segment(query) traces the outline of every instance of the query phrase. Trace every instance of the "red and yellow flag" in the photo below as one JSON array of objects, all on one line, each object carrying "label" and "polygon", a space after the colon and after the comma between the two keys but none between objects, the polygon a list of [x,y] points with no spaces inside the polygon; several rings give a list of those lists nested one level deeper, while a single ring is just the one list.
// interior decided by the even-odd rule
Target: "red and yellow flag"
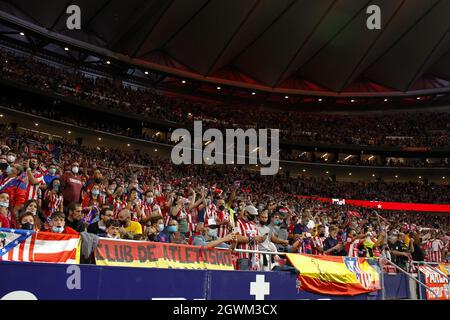
[{"label": "red and yellow flag", "polygon": [[311,292],[328,295],[355,295],[381,290],[379,273],[369,264],[365,258],[355,258],[336,256],[322,256],[291,254],[287,254],[288,258],[296,269],[300,272],[298,277],[299,283],[299,289]]}]

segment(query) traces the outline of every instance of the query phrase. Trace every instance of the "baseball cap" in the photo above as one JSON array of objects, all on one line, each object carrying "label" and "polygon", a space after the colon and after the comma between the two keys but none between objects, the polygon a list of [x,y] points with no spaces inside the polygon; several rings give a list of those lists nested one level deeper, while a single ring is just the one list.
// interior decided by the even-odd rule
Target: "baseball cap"
[{"label": "baseball cap", "polygon": [[257,208],[252,205],[249,205],[244,208],[245,213],[246,212],[247,212],[252,215],[258,215],[258,211]]}]

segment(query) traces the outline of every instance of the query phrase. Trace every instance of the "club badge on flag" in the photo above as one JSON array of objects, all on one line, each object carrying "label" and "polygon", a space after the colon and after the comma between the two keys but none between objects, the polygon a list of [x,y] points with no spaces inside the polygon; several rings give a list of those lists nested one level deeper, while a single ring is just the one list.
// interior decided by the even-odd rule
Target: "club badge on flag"
[{"label": "club badge on flag", "polygon": [[46,232],[37,232],[28,230],[0,228],[0,261],[42,262],[57,263],[70,263],[74,264],[79,262],[79,253],[80,235],[63,234]]}]

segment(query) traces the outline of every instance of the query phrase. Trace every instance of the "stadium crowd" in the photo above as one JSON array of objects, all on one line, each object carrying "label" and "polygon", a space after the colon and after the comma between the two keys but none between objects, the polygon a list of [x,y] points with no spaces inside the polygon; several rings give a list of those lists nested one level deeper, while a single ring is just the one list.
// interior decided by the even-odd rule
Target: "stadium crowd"
[{"label": "stadium crowd", "polygon": [[[32,132],[20,132],[3,126],[0,138],[0,170],[2,177],[0,188],[0,226],[63,233],[92,233],[102,237],[140,240],[230,248],[270,251],[277,253],[288,252],[369,257],[382,256],[391,259],[405,269],[410,260],[440,262],[448,258],[450,216],[407,212],[383,211],[379,212],[345,205],[327,204],[299,198],[294,195],[321,195],[337,197],[425,202],[449,202],[449,186],[373,183],[343,183],[304,177],[291,178],[283,174],[273,177],[264,177],[237,167],[174,165],[167,160],[138,152],[125,152],[112,149],[87,147],[68,140],[56,141]],[[254,270],[267,269],[271,258],[264,255],[239,252],[235,263],[237,268]],[[273,255],[273,262],[281,267],[284,261],[280,255]]]},{"label": "stadium crowd", "polygon": [[240,107],[223,107],[222,105],[204,104],[171,97],[167,97],[151,89],[118,83],[103,77],[90,75],[72,67],[46,63],[31,56],[23,56],[0,49],[0,78],[17,81],[44,90],[78,99],[91,104],[101,105],[128,113],[132,113],[149,118],[162,119],[175,122],[180,126],[191,125],[193,120],[202,120],[205,127],[222,128],[243,128],[252,127],[281,129],[281,139],[293,142],[310,142],[326,144],[348,144],[352,145],[409,147],[446,148],[450,147],[450,113],[441,112],[425,113],[411,112],[377,115],[330,115],[298,112],[294,111],[253,108],[253,111]]}]

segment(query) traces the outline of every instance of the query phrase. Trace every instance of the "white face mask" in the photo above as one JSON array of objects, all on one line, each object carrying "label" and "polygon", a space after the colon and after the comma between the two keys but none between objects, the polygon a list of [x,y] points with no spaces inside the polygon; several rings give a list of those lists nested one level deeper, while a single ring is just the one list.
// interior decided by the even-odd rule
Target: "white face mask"
[{"label": "white face mask", "polygon": [[146,200],[148,204],[152,204],[153,202],[153,198],[151,197],[147,197]]},{"label": "white face mask", "polygon": [[8,208],[9,206],[9,201],[0,201],[0,207]]},{"label": "white face mask", "polygon": [[8,155],[7,158],[8,162],[12,163],[13,162],[16,160],[16,157],[11,155]]},{"label": "white face mask", "polygon": [[79,167],[75,166],[73,168],[72,166],[72,171],[75,175],[76,174],[79,172]]},{"label": "white face mask", "polygon": [[208,229],[208,235],[211,237],[217,237],[217,229]]},{"label": "white face mask", "polygon": [[58,233],[62,233],[64,231],[64,227],[53,226],[52,229],[53,232]]}]

